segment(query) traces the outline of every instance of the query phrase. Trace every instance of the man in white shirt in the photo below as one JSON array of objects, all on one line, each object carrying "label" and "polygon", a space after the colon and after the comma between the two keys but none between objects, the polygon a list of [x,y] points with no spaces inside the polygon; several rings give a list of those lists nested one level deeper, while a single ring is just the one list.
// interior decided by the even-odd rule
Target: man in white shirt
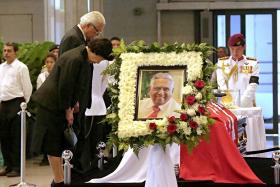
[{"label": "man in white shirt", "polygon": [[172,97],[174,89],[174,82],[173,78],[170,74],[166,73],[156,73],[152,78],[150,84],[149,92],[150,98],[147,98],[140,101],[139,106],[138,114],[138,118],[162,118],[168,116],[173,115],[177,116],[179,114],[174,111],[180,109],[181,105]]},{"label": "man in white shirt", "polygon": [[19,176],[20,170],[20,134],[21,128],[20,121],[20,117],[17,113],[21,110],[19,105],[23,102],[28,102],[30,98],[32,91],[32,86],[30,78],[29,73],[28,67],[17,59],[16,53],[18,50],[17,44],[13,43],[5,43],[3,50],[3,54],[6,61],[0,65],[0,134],[1,148],[3,155],[4,161],[6,168],[0,171],[0,176],[5,176],[12,177]]}]

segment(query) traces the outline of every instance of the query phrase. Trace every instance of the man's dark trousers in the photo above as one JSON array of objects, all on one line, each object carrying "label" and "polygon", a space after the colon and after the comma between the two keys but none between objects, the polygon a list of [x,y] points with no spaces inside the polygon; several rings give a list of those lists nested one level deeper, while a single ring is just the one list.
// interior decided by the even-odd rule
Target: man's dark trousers
[{"label": "man's dark trousers", "polygon": [[0,136],[1,148],[4,160],[4,163],[8,170],[11,170],[20,171],[20,155],[21,125],[21,119],[19,114],[18,116],[18,112],[22,109],[20,109],[20,105],[23,101],[24,103],[24,98],[17,98],[7,101],[2,101],[0,104]]}]

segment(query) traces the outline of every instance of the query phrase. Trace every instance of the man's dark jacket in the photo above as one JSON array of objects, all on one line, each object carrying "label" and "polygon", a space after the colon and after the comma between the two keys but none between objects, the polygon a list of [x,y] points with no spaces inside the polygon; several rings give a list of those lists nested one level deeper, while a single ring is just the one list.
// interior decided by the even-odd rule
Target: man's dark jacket
[{"label": "man's dark jacket", "polygon": [[85,45],[86,43],[82,32],[77,25],[76,25],[65,34],[62,39],[60,43],[59,54],[61,55],[65,52],[69,50],[79,46],[83,44]]},{"label": "man's dark jacket", "polygon": [[69,108],[74,106],[76,102],[79,102],[80,108],[79,115],[84,116],[85,109],[90,107],[91,103],[91,92],[92,70],[92,65],[88,61],[87,53],[86,49],[84,45],[75,48],[70,50],[66,52],[59,58],[54,67],[52,71],[40,88],[33,94],[32,99],[41,106],[51,111],[58,112],[65,112],[65,109]]}]

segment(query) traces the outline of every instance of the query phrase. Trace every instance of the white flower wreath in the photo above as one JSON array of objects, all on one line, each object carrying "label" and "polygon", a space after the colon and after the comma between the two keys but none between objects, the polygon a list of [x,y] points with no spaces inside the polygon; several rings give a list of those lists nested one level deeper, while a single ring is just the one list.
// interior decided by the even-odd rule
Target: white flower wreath
[{"label": "white flower wreath", "polygon": [[[154,144],[160,144],[164,147],[172,142],[187,144],[190,150],[198,144],[201,138],[208,136],[209,130],[208,126],[214,122],[209,116],[206,106],[207,102],[212,98],[211,91],[212,87],[209,81],[214,67],[212,63],[206,60],[208,56],[212,53],[212,47],[205,44],[184,44],[180,45],[176,43],[172,45],[165,44],[161,47],[158,43],[154,43],[150,46],[145,45],[144,41],[139,41],[126,46],[122,43],[121,47],[114,52],[117,56],[116,61],[107,69],[106,73],[114,77],[115,81],[110,86],[111,99],[113,101],[106,118],[107,122],[112,125],[112,131],[110,135],[108,143],[117,145],[119,149],[126,149],[130,146],[137,153],[142,145],[146,146]],[[187,82],[182,89],[183,99],[181,110],[179,110],[180,118],[175,118],[175,116],[167,116],[161,119],[148,119],[144,121],[134,120],[136,104],[137,74],[139,67],[157,66],[170,67],[186,66],[187,76]]]},{"label": "white flower wreath", "polygon": [[[191,82],[197,79],[201,78],[202,72],[202,67],[203,61],[200,52],[184,52],[177,54],[174,52],[170,53],[125,53],[121,54],[122,64],[120,70],[120,78],[119,87],[120,91],[119,98],[119,117],[120,119],[118,127],[118,134],[119,138],[123,138],[143,136],[147,135],[152,133],[148,125],[149,123],[154,122],[160,126],[167,126],[167,122],[166,118],[158,120],[134,121],[135,105],[135,98],[137,78],[137,71],[138,67],[145,66],[168,66],[187,65],[187,81]],[[192,86],[187,84],[183,89],[183,93],[186,94],[193,92]],[[190,109],[186,112],[191,116],[195,115],[195,110]]]}]

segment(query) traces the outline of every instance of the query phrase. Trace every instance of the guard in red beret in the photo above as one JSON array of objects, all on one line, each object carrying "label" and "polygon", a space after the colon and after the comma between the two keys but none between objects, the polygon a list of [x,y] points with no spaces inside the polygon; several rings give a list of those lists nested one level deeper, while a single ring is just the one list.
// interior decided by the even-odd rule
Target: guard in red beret
[{"label": "guard in red beret", "polygon": [[[231,36],[228,41],[228,46],[230,50],[230,56],[228,57],[219,58],[217,65],[218,67],[217,72],[217,81],[219,89],[227,91],[230,95],[230,90],[240,90],[240,96],[236,95],[232,94],[238,92],[234,92],[229,96],[232,100],[232,105],[237,105],[243,107],[253,107],[255,104],[255,94],[259,78],[259,66],[257,60],[254,58],[244,56],[245,46],[245,39],[243,34],[239,33]],[[231,99],[227,99],[228,102]]]}]

